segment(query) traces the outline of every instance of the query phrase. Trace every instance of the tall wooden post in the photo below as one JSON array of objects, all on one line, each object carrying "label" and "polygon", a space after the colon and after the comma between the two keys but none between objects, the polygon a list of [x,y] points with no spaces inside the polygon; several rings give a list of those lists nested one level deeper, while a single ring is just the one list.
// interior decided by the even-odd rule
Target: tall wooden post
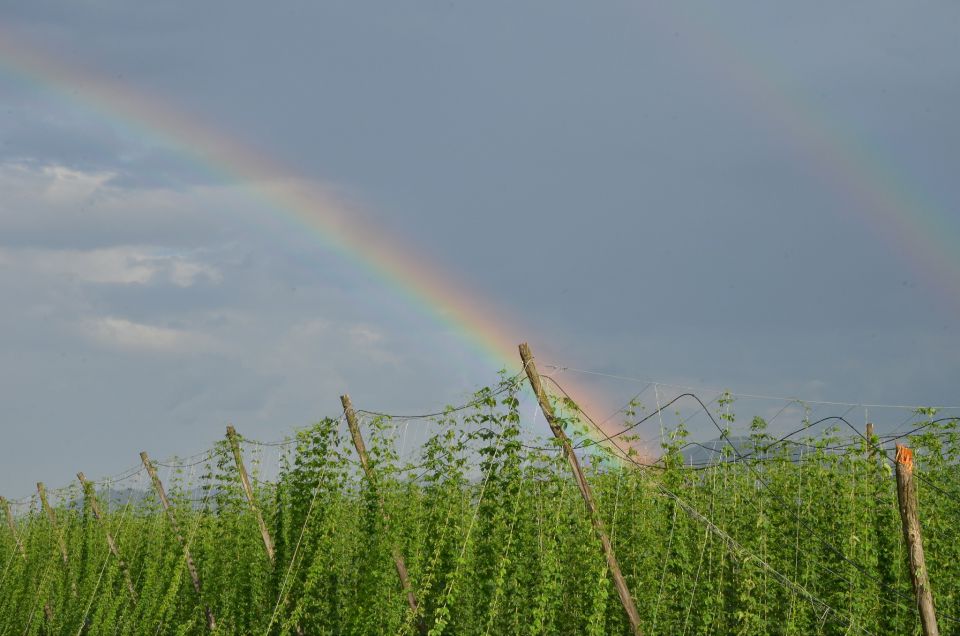
[{"label": "tall wooden post", "polygon": [[[48,518],[53,533],[57,540],[59,549],[64,566],[68,566],[68,554],[65,540],[59,529],[54,509],[50,506],[45,485],[41,482],[37,482],[37,487],[42,506]],[[76,581],[71,579],[71,594],[76,597],[77,591]],[[44,609],[49,611],[48,620],[52,621],[52,611],[47,604]]]},{"label": "tall wooden post", "polygon": [[125,579],[126,585],[131,596],[136,604],[138,598],[127,563],[123,560],[116,543],[105,523],[95,492],[93,485],[86,479],[83,472],[78,472],[77,476],[83,488],[85,498],[88,502],[95,519],[103,525],[107,543],[110,551],[117,560]]},{"label": "tall wooden post", "polygon": [[56,537],[62,560],[65,565],[68,563],[68,555],[65,541],[58,528],[55,512],[49,503],[45,486],[42,482],[37,482],[37,488],[42,506],[48,518],[52,531]]},{"label": "tall wooden post", "polygon": [[26,559],[25,547],[19,537],[16,525],[16,522],[12,514],[8,500],[4,497],[0,496],[0,507],[2,507],[10,532],[14,539],[16,546],[16,548],[24,559]]},{"label": "tall wooden post", "polygon": [[[153,464],[144,450],[140,455],[142,462],[148,473],[172,528],[183,550],[187,568],[196,594],[202,599],[201,585],[198,573],[190,551],[189,545],[181,533],[176,519],[170,506],[163,486]],[[204,609],[207,621],[207,626],[210,631],[216,630],[216,623],[214,615],[209,606],[205,604]]]},{"label": "tall wooden post", "polygon": [[[341,401],[354,445],[360,460],[365,475],[378,500],[381,514],[387,523],[390,519],[386,513],[383,497],[377,486],[376,478],[370,465],[364,441],[359,428],[356,415],[349,396],[345,394],[340,397]],[[394,546],[391,551],[400,583],[406,595],[408,604],[415,616],[418,609],[418,603],[410,581],[405,561],[398,547]]]},{"label": "tall wooden post", "polygon": [[273,542],[259,507],[255,499],[253,490],[245,467],[237,434],[233,426],[229,425],[226,428],[226,435],[231,447],[240,478],[242,487],[249,505],[256,518],[267,554],[271,564],[275,562],[275,551]]},{"label": "tall wooden post", "polygon": [[519,347],[520,356],[531,386],[537,398],[543,413],[554,435],[560,442],[583,498],[593,527],[601,542],[606,561],[622,604],[627,615],[633,633],[640,636],[640,618],[632,597],[615,555],[612,544],[607,534],[602,520],[595,505],[590,487],[583,473],[578,459],[574,452],[569,439],[557,421],[553,408],[543,387],[534,361],[534,357],[527,343],[521,343]]},{"label": "tall wooden post", "polygon": [[923,551],[921,531],[918,517],[916,487],[913,477],[913,451],[905,446],[896,444],[896,465],[897,493],[904,537],[909,553],[911,579],[920,616],[924,636],[939,636],[933,599]]}]

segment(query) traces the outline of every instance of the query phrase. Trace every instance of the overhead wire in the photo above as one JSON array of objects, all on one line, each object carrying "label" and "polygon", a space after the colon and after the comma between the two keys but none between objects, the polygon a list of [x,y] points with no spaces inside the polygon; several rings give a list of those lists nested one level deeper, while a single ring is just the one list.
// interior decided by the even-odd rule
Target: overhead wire
[{"label": "overhead wire", "polygon": [[[573,446],[577,449],[608,442],[627,433],[657,416],[681,399],[688,398],[693,399],[704,413],[712,420],[714,425],[719,429],[706,404],[695,393],[687,392],[678,395],[649,414],[624,429],[614,433],[608,433],[591,419],[591,423],[603,435],[601,440],[588,439]],[[848,403],[820,403],[824,404],[838,404],[850,407],[842,416],[827,416],[805,424],[801,427],[788,433],[770,444],[755,449],[745,454],[739,454],[736,460],[727,460],[722,463],[735,463],[754,456],[758,452],[766,452],[782,443],[788,443],[790,437],[827,421],[839,421],[851,426],[845,417],[852,409],[861,405]],[[884,440],[888,442],[907,437],[935,424],[947,421],[960,421],[960,416],[950,416],[927,422],[906,433]],[[563,390],[555,378],[549,375],[541,375],[541,377],[548,380],[576,405],[567,392]],[[787,404],[770,419],[768,423],[780,416],[791,404],[797,403],[804,404],[800,399],[789,399]],[[681,447],[681,449],[690,445],[697,445],[712,452],[720,452],[697,442],[690,442]],[[833,445],[824,450],[841,450],[848,445]],[[814,445],[806,446],[815,448]],[[689,421],[689,417],[683,421]],[[711,402],[716,401],[716,397]]]},{"label": "overhead wire", "polygon": [[543,364],[545,368],[610,378],[639,383],[649,383],[693,392],[700,391],[727,393],[734,397],[779,401],[798,401],[807,404],[816,404],[820,405],[899,409],[909,409],[913,410],[931,408],[942,410],[960,410],[960,406],[903,405],[891,404],[875,404],[859,402],[848,402],[817,400],[759,394],[741,393],[706,387],[695,387],[664,382],[645,378],[641,378],[582,369],[564,365]]},{"label": "overhead wire", "polygon": [[356,409],[356,413],[386,418],[394,419],[409,420],[432,419],[469,409],[486,401],[491,397],[495,397],[511,390],[522,383],[523,369],[520,372],[501,382],[499,386],[488,394],[479,396],[470,401],[458,406],[450,406],[441,411],[411,415],[402,415],[364,409]]}]

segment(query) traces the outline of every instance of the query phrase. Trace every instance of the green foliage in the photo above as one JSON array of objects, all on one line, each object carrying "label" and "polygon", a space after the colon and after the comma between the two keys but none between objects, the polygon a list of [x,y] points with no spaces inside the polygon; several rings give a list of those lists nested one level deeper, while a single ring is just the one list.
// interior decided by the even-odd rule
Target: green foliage
[{"label": "green foliage", "polygon": [[[57,528],[36,508],[15,518],[26,557],[5,525],[0,526],[0,634],[205,634],[204,606],[214,611],[220,634],[417,634],[421,628],[433,634],[628,634],[629,628],[592,524],[556,441],[523,436],[516,387],[507,383],[478,393],[471,409],[438,417],[415,465],[407,465],[397,456],[393,422],[380,417],[365,423],[365,435],[375,481],[366,480],[339,420],[325,419],[290,439],[275,480],[254,482],[256,498],[277,548],[274,565],[266,556],[256,519],[242,493],[230,447],[218,443],[200,474],[171,473],[166,483],[180,539],[151,490],[109,506],[110,484],[99,488],[105,517],[95,520],[89,503],[94,493],[73,489],[56,504]],[[828,430],[796,450],[769,435],[766,421],[758,417],[749,422],[750,458],[728,449],[702,470],[684,464],[689,433],[682,424],[667,434],[656,469],[619,462],[595,444],[579,450],[590,484],[647,634],[783,634],[914,633],[916,625],[891,473],[868,444],[844,444],[837,430]],[[928,424],[907,441],[916,450],[925,545],[938,611],[960,616],[960,546],[957,542],[960,436],[955,420],[936,421],[934,411],[919,412]],[[563,429],[577,441],[587,432],[572,403],[563,399],[555,404]],[[413,613],[398,582],[393,555],[403,555],[419,605]],[[124,572],[106,546],[106,531],[115,538],[132,576],[138,599],[128,594]],[[179,540],[188,544],[200,575],[203,597],[194,593]],[[721,426],[735,427],[732,396],[720,397]],[[57,546],[58,534],[66,541],[69,559],[64,565]],[[644,407],[631,403],[625,418],[631,424]]]}]

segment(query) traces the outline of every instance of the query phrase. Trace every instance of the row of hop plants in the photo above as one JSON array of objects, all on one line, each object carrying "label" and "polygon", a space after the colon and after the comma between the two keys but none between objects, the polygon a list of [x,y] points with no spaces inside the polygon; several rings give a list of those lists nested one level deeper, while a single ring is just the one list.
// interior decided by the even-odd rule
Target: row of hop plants
[{"label": "row of hop plants", "polygon": [[[204,607],[211,608],[221,634],[628,634],[629,628],[585,507],[558,445],[522,435],[515,385],[480,391],[470,411],[438,417],[414,467],[399,460],[389,420],[373,419],[365,433],[376,482],[365,481],[338,420],[327,419],[295,434],[275,479],[255,482],[256,497],[276,546],[276,560],[268,560],[255,517],[244,499],[229,446],[218,443],[198,474],[175,473],[167,485],[181,537],[189,546],[201,580],[202,598],[192,588],[181,546],[152,490],[130,491],[129,501],[116,503],[114,487],[100,488],[105,518],[95,520],[90,504],[93,492],[69,491],[56,506],[56,529],[39,508],[16,518],[18,537],[0,532],[0,634],[205,634]],[[761,418],[750,422],[750,453],[725,447],[711,465],[691,467],[685,453],[689,436],[682,424],[668,434],[655,467],[645,467],[636,453],[624,461],[588,441],[581,450],[600,513],[648,634],[909,634],[918,632],[890,465],[872,447],[835,428],[808,435],[801,447],[776,443]],[[939,421],[927,410],[925,426],[908,440],[917,452],[922,523],[929,570],[944,633],[960,633],[960,547],[957,543],[960,435],[954,420]],[[394,567],[393,554],[403,554],[419,605],[411,611]],[[569,403],[557,403],[565,429],[576,440],[587,439]],[[108,553],[106,531],[114,538],[126,566]],[[730,401],[723,402],[723,426],[736,426]],[[62,539],[69,557],[64,564],[58,542]],[[641,411],[627,411],[628,426]],[[137,596],[127,589],[128,573]]]}]

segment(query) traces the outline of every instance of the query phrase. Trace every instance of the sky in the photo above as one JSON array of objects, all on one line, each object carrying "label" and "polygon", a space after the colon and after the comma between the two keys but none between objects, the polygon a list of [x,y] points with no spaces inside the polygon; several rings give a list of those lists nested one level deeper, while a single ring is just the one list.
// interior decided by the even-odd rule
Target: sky
[{"label": "sky", "polygon": [[[195,452],[220,437],[227,422],[254,438],[272,439],[339,410],[339,394],[349,392],[359,408],[415,414],[462,401],[520,362],[494,355],[450,316],[482,309],[501,320],[507,345],[529,340],[544,370],[565,366],[558,379],[584,392],[597,415],[610,415],[651,378],[659,383],[853,403],[932,405],[960,404],[960,191],[955,172],[960,163],[960,6],[952,2],[793,3],[541,2],[171,2],[0,0],[0,147],[0,485],[7,496],[28,494],[36,481],[66,484],[78,470],[101,476],[132,466],[143,448],[158,457]],[[471,307],[425,304],[373,266],[377,245],[341,250],[257,193],[260,182],[311,191],[423,270],[442,276]],[[150,117],[138,119],[99,101],[93,77],[264,159],[257,179],[239,178],[197,159],[206,137],[179,138]],[[9,51],[38,56],[67,73],[58,81],[26,71]]]}]

